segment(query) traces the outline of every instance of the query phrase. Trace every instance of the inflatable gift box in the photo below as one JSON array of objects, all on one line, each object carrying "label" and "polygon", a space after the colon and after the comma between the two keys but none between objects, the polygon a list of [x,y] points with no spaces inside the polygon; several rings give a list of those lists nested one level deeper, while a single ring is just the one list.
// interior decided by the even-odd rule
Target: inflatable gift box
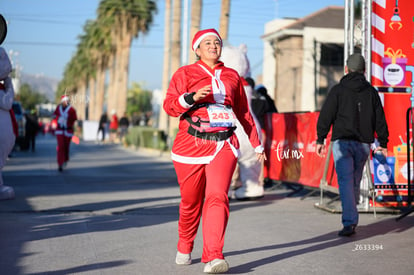
[{"label": "inflatable gift box", "polygon": [[384,71],[384,85],[393,87],[398,86],[405,86],[405,77],[407,61],[406,55],[404,55],[400,49],[396,51],[390,48],[383,54],[388,57],[382,58],[383,67]]}]

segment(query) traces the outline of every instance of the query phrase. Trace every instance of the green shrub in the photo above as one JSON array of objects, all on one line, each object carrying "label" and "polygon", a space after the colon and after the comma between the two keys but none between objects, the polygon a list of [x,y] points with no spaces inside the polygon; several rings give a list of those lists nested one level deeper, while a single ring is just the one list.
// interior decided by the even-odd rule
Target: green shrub
[{"label": "green shrub", "polygon": [[129,146],[133,146],[136,148],[141,148],[139,147],[155,149],[165,151],[168,149],[167,146],[166,136],[164,131],[157,129],[149,127],[137,126],[128,128],[128,133],[125,137],[125,145]]}]

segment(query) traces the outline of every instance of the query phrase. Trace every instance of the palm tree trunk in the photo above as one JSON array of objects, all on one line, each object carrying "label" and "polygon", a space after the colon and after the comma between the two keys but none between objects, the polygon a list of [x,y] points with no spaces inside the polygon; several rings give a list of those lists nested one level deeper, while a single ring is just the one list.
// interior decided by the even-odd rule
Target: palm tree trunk
[{"label": "palm tree trunk", "polygon": [[223,41],[227,41],[228,39],[229,20],[230,12],[230,0],[222,0],[221,9],[220,23],[219,32],[221,37]]},{"label": "palm tree trunk", "polygon": [[84,81],[79,81],[77,84],[75,92],[71,94],[70,98],[71,100],[71,104],[75,109],[77,113],[78,120],[83,120],[85,117],[85,110],[82,105],[83,97],[86,93],[86,85]]},{"label": "palm tree trunk", "polygon": [[[181,0],[174,0],[173,6],[172,35],[171,63],[171,71],[174,72],[180,67],[181,55],[181,27],[182,5]],[[174,117],[170,117],[169,132],[169,136],[172,138],[178,126],[179,119]]]},{"label": "palm tree trunk", "polygon": [[104,110],[103,105],[104,105],[105,93],[105,72],[107,71],[100,66],[97,72],[96,83],[96,98],[95,102],[96,102],[94,110],[94,120],[99,120],[100,117]]},{"label": "palm tree trunk", "polygon": [[[190,44],[192,41],[192,39],[195,35],[200,29],[201,22],[202,8],[202,0],[192,0],[191,5],[191,17],[190,38]],[[192,50],[192,46],[190,45],[191,50],[189,54],[189,64],[193,64],[196,60],[196,56],[194,52]]]},{"label": "palm tree trunk", "polygon": [[84,81],[83,81],[78,95],[76,99],[77,103],[78,101],[79,111],[77,112],[78,116],[78,120],[84,120],[86,116],[86,98],[87,84],[87,80],[86,80]]},{"label": "palm tree trunk", "polygon": [[117,46],[116,51],[112,57],[111,58],[109,69],[109,76],[107,93],[106,102],[106,108],[108,112],[112,112],[112,110],[115,110],[117,105],[117,88],[118,84],[117,79],[117,67],[120,59],[119,56],[119,51],[121,50]]},{"label": "palm tree trunk", "polygon": [[119,66],[117,69],[119,84],[118,89],[117,104],[116,108],[118,117],[122,117],[122,115],[126,112],[127,104],[128,80],[129,65],[130,53],[130,46],[132,39],[131,35],[125,33],[122,43],[120,56],[121,58]]},{"label": "palm tree trunk", "polygon": [[[165,0],[165,17],[164,40],[164,50],[163,73],[162,88],[163,94],[163,98],[165,98],[169,83],[171,69],[170,71],[170,57],[171,45],[170,41],[171,33],[171,27],[170,23],[171,17],[171,0]],[[165,111],[161,107],[159,118],[159,128],[167,133],[169,129],[168,124],[168,116]]]},{"label": "palm tree trunk", "polygon": [[95,119],[94,116],[96,105],[96,96],[95,92],[96,88],[96,76],[90,78],[88,84],[88,88],[89,92],[85,99],[88,107],[87,109],[88,111],[85,117],[86,120],[86,118],[89,120],[93,120]]},{"label": "palm tree trunk", "polygon": [[130,46],[132,38],[128,31],[126,24],[125,24],[119,34],[115,41],[117,41],[115,62],[113,68],[112,66],[113,71],[111,75],[110,88],[108,91],[108,111],[112,112],[114,109],[120,118],[126,110],[128,83],[128,70],[130,54]]}]

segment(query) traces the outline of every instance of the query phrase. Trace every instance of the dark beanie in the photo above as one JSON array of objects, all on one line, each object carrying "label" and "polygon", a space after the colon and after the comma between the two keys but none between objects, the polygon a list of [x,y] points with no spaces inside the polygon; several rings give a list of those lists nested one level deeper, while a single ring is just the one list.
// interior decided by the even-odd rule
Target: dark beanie
[{"label": "dark beanie", "polygon": [[364,58],[361,54],[357,53],[350,55],[347,60],[347,66],[350,71],[357,72],[364,72],[365,70],[365,62]]}]

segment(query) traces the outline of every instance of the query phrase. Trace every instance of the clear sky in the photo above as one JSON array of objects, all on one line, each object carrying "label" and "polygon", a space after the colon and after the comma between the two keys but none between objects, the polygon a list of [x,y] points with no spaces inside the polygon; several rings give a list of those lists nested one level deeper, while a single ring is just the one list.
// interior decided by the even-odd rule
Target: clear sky
[{"label": "clear sky", "polygon": [[[8,34],[3,46],[8,52],[12,51],[11,57],[15,64],[19,65],[24,73],[36,75],[41,74],[58,79],[62,77],[65,66],[69,61],[76,50],[79,35],[83,34],[83,27],[88,19],[96,19],[96,11],[100,0],[0,0],[0,12],[8,22]],[[343,6],[345,0],[232,0],[230,10],[229,43],[236,46],[242,43],[246,44],[248,48],[248,55],[252,69],[252,77],[262,74],[263,48],[263,41],[259,38],[263,35],[265,23],[277,18],[290,17],[302,17],[328,6]],[[162,85],[165,1],[157,0],[158,11],[148,34],[144,36],[140,35],[132,44],[129,81],[141,83],[146,89],[160,89]],[[219,24],[221,0],[203,0],[203,6],[201,28],[219,28]]]}]

